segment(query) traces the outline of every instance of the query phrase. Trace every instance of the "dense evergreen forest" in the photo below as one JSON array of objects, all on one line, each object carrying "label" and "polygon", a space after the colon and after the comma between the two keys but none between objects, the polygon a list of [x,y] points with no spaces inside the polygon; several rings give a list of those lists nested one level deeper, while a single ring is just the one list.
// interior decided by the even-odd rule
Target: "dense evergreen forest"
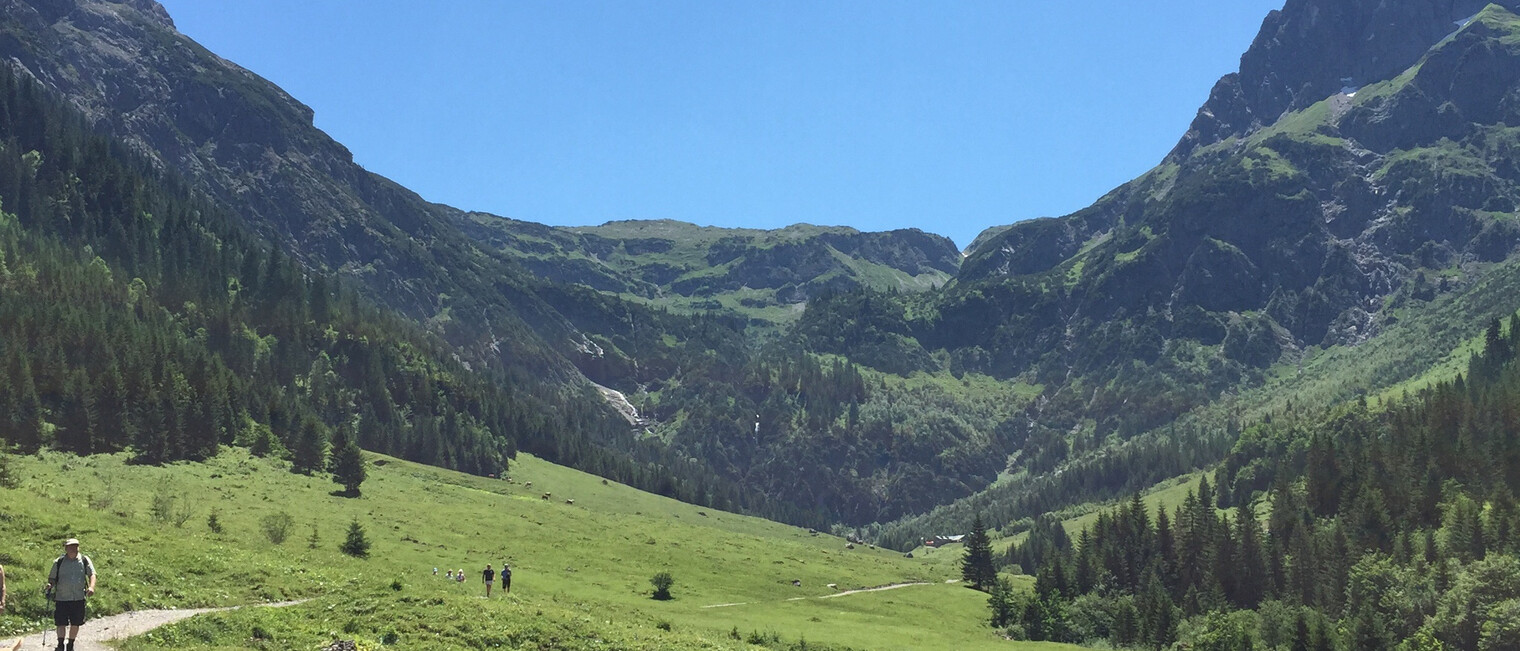
[{"label": "dense evergreen forest", "polygon": [[1318,416],[1290,411],[1247,428],[1220,470],[1174,510],[1150,513],[1137,494],[1128,506],[1104,514],[1073,541],[1054,519],[1044,518],[1002,559],[1038,576],[1033,594],[1016,596],[1005,582],[992,589],[992,623],[1022,638],[1079,642],[1105,640],[1120,647],[1216,649],[1520,649],[1520,509],[1514,493],[1520,479],[1520,318],[1512,316],[1506,329],[1496,319],[1464,375],[1382,405],[1352,404]]},{"label": "dense evergreen forest", "polygon": [[245,445],[257,453],[287,456],[296,472],[321,471],[331,439],[350,434],[366,449],[483,475],[504,473],[518,449],[683,500],[807,523],[822,521],[805,510],[782,507],[654,444],[632,442],[623,422],[585,408],[601,399],[571,391],[528,394],[514,387],[541,386],[495,369],[472,369],[435,335],[377,305],[342,279],[311,271],[254,236],[236,220],[177,180],[88,129],[78,116],[31,81],[0,66],[0,346],[0,441],[24,452],[47,446],[81,454],[126,451],[143,464],[202,459],[226,445]]}]

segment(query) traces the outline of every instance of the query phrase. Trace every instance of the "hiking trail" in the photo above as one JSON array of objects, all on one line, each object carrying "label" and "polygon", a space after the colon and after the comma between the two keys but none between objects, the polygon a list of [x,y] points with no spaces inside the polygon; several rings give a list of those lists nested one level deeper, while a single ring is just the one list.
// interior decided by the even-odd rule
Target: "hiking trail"
[{"label": "hiking trail", "polygon": [[[786,599],[785,601],[800,601],[810,599],[828,599],[862,593],[890,590],[913,586],[930,585],[930,582],[904,582],[868,588],[841,591],[825,595],[796,597]],[[703,609],[717,608],[749,605],[753,602],[736,602],[734,603],[725,603],[702,606]],[[957,580],[950,580],[945,583],[955,583]]]},{"label": "hiking trail", "polygon": [[[80,630],[74,651],[114,651],[107,643],[146,633],[162,626],[205,613],[229,611],[241,608],[283,607],[305,603],[301,600],[214,608],[143,610],[127,612],[105,617],[90,618]],[[49,628],[46,633],[46,646],[42,646],[43,632],[35,632],[21,638],[11,638],[0,640],[0,651],[10,651],[18,646],[23,651],[55,648],[54,629]]]}]

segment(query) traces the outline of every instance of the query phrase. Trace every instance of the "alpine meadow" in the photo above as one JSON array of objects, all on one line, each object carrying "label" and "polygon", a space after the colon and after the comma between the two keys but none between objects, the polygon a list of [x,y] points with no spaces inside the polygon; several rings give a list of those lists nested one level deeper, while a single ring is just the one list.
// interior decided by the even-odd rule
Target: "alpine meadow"
[{"label": "alpine meadow", "polygon": [[1174,147],[1146,171],[1068,215],[989,224],[967,249],[924,229],[808,225],[746,229],[611,215],[599,225],[557,226],[437,203],[360,165],[297,97],[187,37],[157,0],[0,0],[0,648],[77,648],[65,636],[67,597],[45,598],[76,539],[95,573],[77,649],[673,649],[874,650],[1063,648],[1315,651],[1520,649],[1520,0],[1292,0],[1265,16],[1237,71],[1220,78]]}]

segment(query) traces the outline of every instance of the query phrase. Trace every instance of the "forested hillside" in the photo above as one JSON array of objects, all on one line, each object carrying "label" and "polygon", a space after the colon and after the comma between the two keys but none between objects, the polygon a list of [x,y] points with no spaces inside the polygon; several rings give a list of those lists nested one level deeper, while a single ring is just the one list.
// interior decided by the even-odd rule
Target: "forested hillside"
[{"label": "forested hillside", "polygon": [[45,445],[82,454],[128,450],[145,463],[209,457],[222,445],[241,444],[261,454],[288,455],[297,473],[323,470],[330,440],[343,435],[368,449],[483,475],[505,472],[518,448],[692,502],[750,509],[779,518],[807,519],[805,511],[779,508],[655,446],[630,443],[622,425],[586,416],[577,406],[600,398],[532,390],[539,385],[504,369],[470,369],[442,339],[366,299],[347,280],[309,271],[252,235],[218,206],[195,197],[184,184],[86,128],[80,118],[34,83],[5,69],[0,74],[0,310],[1,405],[6,407],[5,441],[29,452]]},{"label": "forested hillside", "polygon": [[1207,481],[1178,508],[1149,513],[1136,496],[1130,506],[1103,514],[1073,541],[1059,525],[1044,521],[1006,558],[1038,574],[1035,593],[1023,599],[1002,588],[994,597],[994,625],[1014,627],[1023,638],[1080,641],[1106,638],[1115,644],[1163,647],[1178,642],[1191,648],[1243,649],[1255,645],[1301,649],[1508,649],[1519,644],[1520,509],[1514,498],[1520,483],[1520,363],[1520,317],[1512,317],[1505,328],[1496,319],[1464,375],[1384,404],[1354,404],[1323,413],[1289,411],[1248,427],[1211,486]]}]

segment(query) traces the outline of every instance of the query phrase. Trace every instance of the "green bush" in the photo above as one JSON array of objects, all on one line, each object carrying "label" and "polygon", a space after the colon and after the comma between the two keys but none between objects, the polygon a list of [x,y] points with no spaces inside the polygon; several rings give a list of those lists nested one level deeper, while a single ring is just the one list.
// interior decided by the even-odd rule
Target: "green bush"
[{"label": "green bush", "polygon": [[673,578],[668,571],[662,571],[652,576],[650,581],[654,588],[653,598],[657,600],[668,600],[672,598],[670,588],[673,584]]},{"label": "green bush", "polygon": [[260,521],[260,527],[270,542],[277,545],[282,543],[286,540],[290,528],[293,524],[293,518],[288,513],[280,512],[265,516]]}]

